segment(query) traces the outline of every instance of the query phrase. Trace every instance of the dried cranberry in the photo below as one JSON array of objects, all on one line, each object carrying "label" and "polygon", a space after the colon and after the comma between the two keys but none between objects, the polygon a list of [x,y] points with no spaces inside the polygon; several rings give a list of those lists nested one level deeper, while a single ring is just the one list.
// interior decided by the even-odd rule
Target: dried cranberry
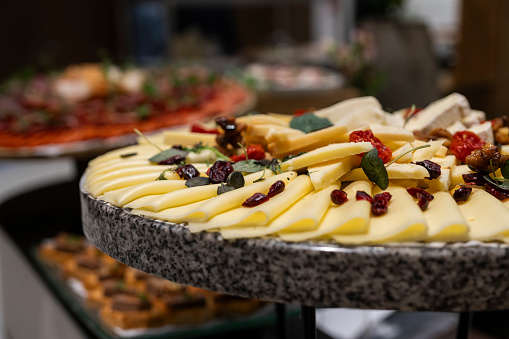
[{"label": "dried cranberry", "polygon": [[470,173],[468,174],[463,174],[462,176],[465,183],[470,184],[476,184],[474,185],[484,186],[484,185],[486,181],[481,173]]},{"label": "dried cranberry", "polygon": [[387,192],[382,192],[384,193],[377,194],[373,196],[373,200],[371,206],[371,211],[373,215],[378,216],[382,215],[386,213],[387,213],[388,208],[388,204],[392,196],[391,194]]},{"label": "dried cranberry", "polygon": [[267,196],[269,198],[271,198],[285,190],[285,183],[281,180],[277,180],[275,183],[270,186]]},{"label": "dried cranberry", "polygon": [[438,164],[429,160],[422,160],[424,161],[420,161],[416,162],[417,165],[422,166],[429,172],[430,176],[425,179],[434,179],[438,178],[441,174],[441,166]]},{"label": "dried cranberry", "polygon": [[337,205],[341,205],[344,203],[348,201],[347,194],[345,191],[336,189],[330,193],[331,199],[332,202]]},{"label": "dried cranberry", "polygon": [[234,169],[231,163],[226,161],[221,161],[219,160],[214,163],[212,167],[211,167],[207,170],[207,174],[209,177],[212,184],[217,184],[222,182],[226,182],[228,175],[234,171]]},{"label": "dried cranberry", "polygon": [[170,165],[179,164],[185,161],[185,157],[181,155],[176,155],[169,158],[158,162],[158,165]]},{"label": "dried cranberry", "polygon": [[509,191],[504,190],[497,187],[490,183],[486,182],[484,185],[486,191],[495,197],[500,200],[503,200],[509,198]]},{"label": "dried cranberry", "polygon": [[465,201],[467,201],[470,196],[472,192],[472,187],[467,187],[463,186],[453,192],[453,197],[456,202]]},{"label": "dried cranberry", "polygon": [[174,149],[183,150],[183,146],[181,145],[174,145],[170,148]]},{"label": "dried cranberry", "polygon": [[357,201],[361,200],[365,200],[371,203],[373,199],[370,195],[363,191],[357,191],[356,194],[356,199]]},{"label": "dried cranberry", "polygon": [[412,197],[417,198],[417,194],[420,194],[425,196],[427,200],[432,201],[434,198],[434,196],[426,191],[420,188],[416,187],[410,187],[406,189],[407,191]]},{"label": "dried cranberry", "polygon": [[418,206],[422,209],[420,210],[424,211],[428,208],[430,199],[429,201],[426,196],[420,192],[418,192],[416,193],[416,197],[418,200]]},{"label": "dried cranberry", "polygon": [[187,165],[181,166],[177,168],[176,172],[180,177],[180,178],[188,180],[192,178],[200,176],[200,173],[193,165],[189,164]]},{"label": "dried cranberry", "polygon": [[254,207],[263,203],[269,200],[269,197],[266,195],[262,193],[255,193],[250,197],[245,200],[242,205],[242,206],[247,207]]}]

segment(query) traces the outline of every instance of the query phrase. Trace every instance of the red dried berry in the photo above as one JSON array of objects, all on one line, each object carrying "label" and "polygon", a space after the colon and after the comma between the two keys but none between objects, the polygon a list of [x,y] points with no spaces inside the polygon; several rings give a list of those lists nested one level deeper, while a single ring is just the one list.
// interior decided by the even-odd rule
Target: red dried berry
[{"label": "red dried berry", "polygon": [[270,186],[267,196],[269,198],[271,198],[285,190],[285,183],[281,180],[277,180],[275,183]]},{"label": "red dried berry", "polygon": [[427,200],[432,201],[434,198],[434,196],[428,192],[423,189],[416,187],[410,187],[406,189],[407,191],[412,197],[417,198],[417,194],[420,194],[425,196]]},{"label": "red dried berry", "polygon": [[417,194],[416,192],[416,197],[418,200],[418,206],[422,209],[420,210],[424,211],[428,208],[429,204],[429,201],[425,195],[419,192]]},{"label": "red dried berry", "polygon": [[170,148],[174,149],[183,150],[183,146],[181,145],[174,145]]},{"label": "red dried berry", "polygon": [[247,207],[254,207],[259,205],[269,200],[269,197],[266,195],[262,193],[255,193],[250,197],[245,200],[242,204],[242,206]]},{"label": "red dried berry", "polygon": [[453,192],[453,197],[456,202],[467,201],[469,198],[472,192],[472,188],[471,187],[467,187],[463,186]]},{"label": "red dried berry", "polygon": [[200,173],[193,165],[189,164],[187,165],[178,167],[176,171],[180,178],[188,180],[192,178],[200,176]]},{"label": "red dried berry", "polygon": [[185,161],[185,157],[180,155],[176,155],[169,158],[158,162],[158,165],[170,165],[179,164]]},{"label": "red dried berry", "polygon": [[482,174],[478,173],[470,173],[468,174],[463,174],[462,176],[465,183],[473,185],[472,184],[483,186],[486,182]]},{"label": "red dried berry", "polygon": [[357,201],[361,200],[365,200],[371,203],[372,203],[373,198],[370,195],[363,191],[357,191],[356,194],[356,199]]},{"label": "red dried berry", "polygon": [[227,176],[235,170],[230,162],[224,161],[219,160],[214,163],[213,166],[208,169],[206,173],[209,177],[212,184],[217,184],[222,182],[226,182]]},{"label": "red dried berry", "polygon": [[391,193],[386,192],[382,192],[384,193],[377,194],[373,196],[373,200],[371,206],[371,211],[373,215],[378,216],[385,214],[388,210],[388,204],[392,197]]},{"label": "red dried berry", "polygon": [[347,194],[345,191],[336,189],[330,193],[331,199],[332,202],[337,205],[341,205],[344,203],[348,201]]},{"label": "red dried berry", "polygon": [[497,187],[490,183],[486,182],[484,185],[486,191],[495,197],[500,200],[504,200],[508,198],[509,198],[509,191],[503,190]]},{"label": "red dried berry", "polygon": [[438,178],[441,174],[441,166],[438,164],[429,160],[422,160],[424,161],[420,161],[416,162],[417,165],[422,166],[429,172],[430,176],[430,177],[425,178],[430,180]]}]

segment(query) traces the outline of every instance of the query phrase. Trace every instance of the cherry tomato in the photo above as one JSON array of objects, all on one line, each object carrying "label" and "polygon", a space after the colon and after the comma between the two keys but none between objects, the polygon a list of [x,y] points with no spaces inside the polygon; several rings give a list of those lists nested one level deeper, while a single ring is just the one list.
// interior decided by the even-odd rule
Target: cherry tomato
[{"label": "cherry tomato", "polygon": [[451,142],[450,148],[451,152],[455,155],[458,160],[464,162],[466,157],[471,154],[473,150],[481,149],[485,143],[479,136],[472,132],[468,131],[460,131],[455,133]]},{"label": "cherry tomato", "polygon": [[[260,160],[265,159],[265,151],[262,145],[256,144],[252,144],[247,147],[246,151],[249,159]],[[246,160],[246,158],[245,154],[240,154],[242,155],[235,155],[231,157],[231,161],[236,162],[244,160]]]},{"label": "cherry tomato", "polygon": [[[382,159],[384,163],[390,162],[392,155],[392,151],[381,142],[378,138],[374,136],[372,131],[370,130],[363,131],[359,130],[360,131],[353,131],[349,136],[349,142],[370,142],[378,151],[378,156]],[[364,153],[358,155],[362,157]]]}]

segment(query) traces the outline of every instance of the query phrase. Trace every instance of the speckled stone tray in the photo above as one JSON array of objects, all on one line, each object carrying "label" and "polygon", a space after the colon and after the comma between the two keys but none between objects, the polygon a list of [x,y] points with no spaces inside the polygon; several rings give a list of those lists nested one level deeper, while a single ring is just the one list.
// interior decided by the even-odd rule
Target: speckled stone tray
[{"label": "speckled stone tray", "polygon": [[300,304],[308,306],[408,310],[459,311],[500,310],[509,308],[509,246],[501,244],[411,244],[391,246],[369,246],[347,247],[332,243],[289,243],[273,238],[226,240],[217,233],[204,233],[191,234],[185,226],[146,218],[130,214],[128,209],[119,208],[90,196],[81,185],[81,197],[83,228],[87,238],[103,252],[132,267],[172,281],[219,292],[271,301]]}]

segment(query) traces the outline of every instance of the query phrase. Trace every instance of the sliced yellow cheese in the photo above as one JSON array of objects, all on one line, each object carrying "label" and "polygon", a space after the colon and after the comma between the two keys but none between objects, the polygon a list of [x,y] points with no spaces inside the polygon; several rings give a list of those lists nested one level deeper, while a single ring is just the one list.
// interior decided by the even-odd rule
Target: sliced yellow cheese
[{"label": "sliced yellow cheese", "polygon": [[239,122],[244,123],[248,125],[264,125],[266,124],[282,126],[288,126],[290,121],[292,117],[291,115],[265,114],[250,114],[245,116],[236,118],[236,121]]},{"label": "sliced yellow cheese", "polygon": [[284,171],[301,169],[313,165],[336,159],[344,158],[349,156],[366,152],[372,149],[374,147],[368,142],[361,142],[359,143],[349,143],[333,144],[322,147],[286,161],[281,164],[281,169]]},{"label": "sliced yellow cheese", "polygon": [[411,187],[418,187],[419,185],[419,181],[421,180],[415,179],[391,179],[391,183],[392,183],[396,185],[406,187],[404,188]]},{"label": "sliced yellow cheese", "polygon": [[89,177],[90,179],[90,175],[96,176],[121,169],[125,168],[134,167],[138,167],[142,166],[151,165],[149,161],[145,158],[146,159],[137,160],[123,161],[119,161],[115,160],[110,164],[106,163],[106,166],[97,166],[100,168],[92,168]]},{"label": "sliced yellow cheese", "polygon": [[[160,173],[146,173],[142,174],[138,174],[120,177],[106,181],[102,181],[90,186],[87,189],[92,196],[96,197],[108,191],[114,190],[131,186],[147,182],[154,181],[159,177]],[[165,176],[167,180],[173,180],[180,179],[177,173],[171,172],[166,172]]]},{"label": "sliced yellow cheese", "polygon": [[505,237],[509,236],[509,210],[503,203],[493,196],[485,191],[474,189],[471,195],[467,201],[458,205],[461,212],[469,224],[470,230],[470,239],[484,241],[499,240]]},{"label": "sliced yellow cheese", "polygon": [[261,124],[259,125],[248,125],[247,134],[251,135],[260,136],[265,136],[271,132],[273,133],[278,132],[282,135],[288,135],[289,133],[294,137],[301,137],[306,135],[305,133],[299,130],[284,126],[269,124]]},{"label": "sliced yellow cheese", "polygon": [[443,168],[454,169],[456,166],[456,157],[453,155],[448,155],[444,157],[434,157],[430,159],[431,161],[436,163],[440,165],[442,169]]},{"label": "sliced yellow cheese", "polygon": [[122,168],[110,172],[104,173],[100,173],[96,175],[96,173],[92,173],[87,177],[88,185],[92,186],[101,181],[105,181],[132,175],[148,173],[160,173],[170,167],[167,165],[144,165],[146,166],[141,166]]},{"label": "sliced yellow cheese", "polygon": [[425,218],[421,210],[413,199],[407,192],[405,188],[391,184],[386,191],[392,194],[392,198],[389,204],[387,213],[383,215],[371,217],[367,233],[355,235],[333,235],[334,240],[344,244],[378,243],[387,242],[419,241],[423,239],[427,236],[427,227]]},{"label": "sliced yellow cheese", "polygon": [[288,114],[282,114],[269,112],[267,115],[278,119],[282,120],[288,124],[290,123],[293,118],[293,116]]},{"label": "sliced yellow cheese", "polygon": [[431,141],[427,143],[422,143],[415,142],[416,146],[425,145],[429,143],[430,147],[423,148],[415,150],[412,155],[412,160],[414,163],[418,161],[429,160],[434,157],[437,152],[443,144],[444,140],[443,139],[441,140]]},{"label": "sliced yellow cheese", "polygon": [[231,227],[221,228],[220,231],[224,238],[241,238],[258,237],[276,233],[283,230],[302,231],[311,230],[317,227],[331,202],[330,194],[335,189],[339,189],[339,184],[334,184],[322,190],[312,192],[301,199],[267,225],[257,226]]},{"label": "sliced yellow cheese", "polygon": [[143,183],[128,187],[110,191],[106,192],[104,194],[117,203],[118,206],[123,206],[138,198],[149,195],[154,195],[166,193],[187,188],[184,180],[162,180],[158,181],[152,181]]},{"label": "sliced yellow cheese", "polygon": [[216,135],[207,133],[198,133],[183,131],[164,131],[164,143],[167,145],[175,145],[192,146],[196,144],[201,142],[204,146],[212,146],[216,145]]},{"label": "sliced yellow cheese", "polygon": [[324,189],[336,181],[345,174],[351,170],[353,161],[352,157],[349,157],[337,160],[333,160],[328,162],[308,166],[309,175],[315,189],[316,190]]},{"label": "sliced yellow cheese", "polygon": [[441,191],[447,191],[449,190],[451,186],[450,182],[451,174],[451,169],[447,168],[442,168],[441,170],[441,174],[438,178],[430,180],[429,179],[425,179],[420,181],[420,187],[428,187],[434,190]]},{"label": "sliced yellow cheese", "polygon": [[464,241],[468,239],[469,228],[468,224],[455,201],[449,192],[441,191],[429,191],[433,194],[434,198],[429,204],[428,208],[423,212],[428,226],[428,235],[425,241]]},{"label": "sliced yellow cheese", "polygon": [[371,210],[371,205],[368,201],[362,200],[357,201],[355,198],[357,191],[363,191],[371,195],[371,183],[364,181],[357,181],[348,185],[344,190],[347,194],[349,200],[341,206],[334,205],[330,206],[318,226],[316,230],[300,232],[288,228],[278,233],[281,239],[288,241],[303,241],[305,240],[319,238],[329,234],[356,234],[365,232],[370,218]]},{"label": "sliced yellow cheese", "polygon": [[[446,157],[448,153],[448,148],[442,145],[438,148],[438,149],[435,154],[435,157]],[[445,143],[445,140],[444,141]]]},{"label": "sliced yellow cheese", "polygon": [[[429,175],[428,171],[422,166],[414,164],[403,164],[393,163],[386,168],[388,175],[389,179],[423,179],[430,176]],[[355,168],[340,178],[343,182],[347,181],[368,180],[367,177],[362,168]]]},{"label": "sliced yellow cheese", "polygon": [[236,208],[221,214],[217,213],[207,221],[203,222],[196,222],[190,221],[188,225],[190,232],[198,232],[219,227],[223,228],[226,227],[247,225],[251,226],[260,225],[265,225],[301,198],[313,191],[312,183],[307,175],[300,175],[287,185],[284,191],[266,202],[254,207],[242,207]]},{"label": "sliced yellow cheese", "polygon": [[395,159],[401,156],[402,157],[395,161],[398,163],[410,163],[412,160],[412,152],[409,151],[414,147],[409,143],[404,144],[404,145],[392,152],[392,159]]},{"label": "sliced yellow cheese", "polygon": [[[93,168],[98,165],[105,162],[113,160],[124,160],[120,157],[122,154],[137,153],[137,156],[142,155],[151,155],[147,157],[150,157],[160,152],[157,148],[151,145],[134,145],[111,151],[102,155],[90,161],[88,165],[89,168]],[[129,157],[125,159],[130,159]]]},{"label": "sliced yellow cheese", "polygon": [[469,165],[457,165],[452,169],[451,178],[451,184],[450,182],[451,187],[453,187],[460,184],[464,184],[465,183],[462,176],[464,174],[468,174],[475,173],[467,166]]},{"label": "sliced yellow cheese", "polygon": [[370,124],[370,128],[374,135],[374,136],[378,138],[384,143],[388,141],[395,142],[393,141],[398,141],[413,142],[415,139],[414,134],[410,131],[406,129],[397,127],[378,124]]}]

